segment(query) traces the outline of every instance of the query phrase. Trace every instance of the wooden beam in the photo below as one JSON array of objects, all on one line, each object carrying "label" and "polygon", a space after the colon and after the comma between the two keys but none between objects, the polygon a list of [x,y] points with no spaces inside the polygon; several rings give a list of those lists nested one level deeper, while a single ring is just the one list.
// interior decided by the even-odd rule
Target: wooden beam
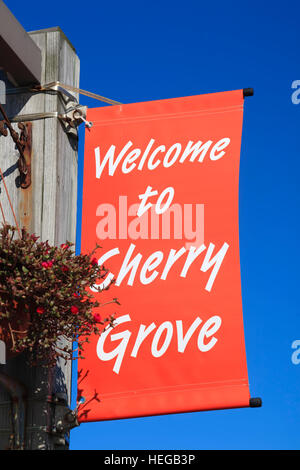
[{"label": "wooden beam", "polygon": [[0,68],[4,69],[8,76],[15,86],[26,86],[41,83],[41,52],[39,48],[17,20],[3,2],[4,1],[0,0]]},{"label": "wooden beam", "polygon": [[[23,190],[18,183],[19,175],[17,164],[18,155],[13,140],[9,137],[0,136],[0,164],[19,224],[41,237],[42,241],[48,240],[51,245],[59,245],[67,241],[76,242],[77,182],[77,134],[67,134],[58,118],[48,118],[32,121],[31,185]],[[69,404],[71,396],[71,362],[58,361],[56,369],[41,367],[29,367],[26,362],[26,352],[7,361],[5,365],[0,366],[0,371],[25,385],[27,389],[27,409],[25,450],[52,450],[68,448],[68,441],[57,435],[49,432],[54,424],[55,399],[63,395]],[[78,88],[80,65],[79,58],[61,30],[58,27],[29,33],[42,52],[42,82],[47,83],[59,81]],[[70,105],[69,100],[62,99],[58,93],[35,93],[26,91],[15,94],[7,94],[5,109],[8,116],[14,116],[26,114],[57,112],[64,115]],[[11,426],[10,397],[7,391],[0,384],[0,451],[8,446],[12,430]],[[2,181],[0,181],[0,197],[6,220],[10,225],[15,225]],[[18,125],[13,123],[14,130],[20,133]],[[2,220],[0,211],[0,225]]]}]

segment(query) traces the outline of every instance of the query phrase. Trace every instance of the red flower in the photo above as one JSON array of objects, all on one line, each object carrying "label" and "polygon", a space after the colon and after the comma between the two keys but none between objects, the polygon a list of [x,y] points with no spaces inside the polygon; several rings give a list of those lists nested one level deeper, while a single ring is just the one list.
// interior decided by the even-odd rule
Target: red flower
[{"label": "red flower", "polygon": [[78,307],[74,306],[72,306],[71,309],[72,314],[78,314],[79,312],[79,311]]},{"label": "red flower", "polygon": [[102,319],[100,314],[96,312],[94,313],[93,314],[93,318],[95,322],[101,322]]},{"label": "red flower", "polygon": [[42,266],[47,269],[47,268],[51,268],[53,265],[54,260],[50,261],[45,261],[41,263]]},{"label": "red flower", "polygon": [[94,265],[98,264],[98,261],[95,257],[91,260],[91,264],[94,266]]},{"label": "red flower", "polygon": [[81,296],[77,293],[73,293],[73,297],[78,298]]},{"label": "red flower", "polygon": [[66,244],[62,244],[59,246],[63,249],[68,249],[69,247],[70,246]]},{"label": "red flower", "polygon": [[43,307],[38,307],[36,310],[37,313],[41,315],[42,314],[44,314],[45,310]]},{"label": "red flower", "polygon": [[65,272],[69,271],[69,268],[66,266],[62,266],[62,268],[61,268],[63,272]]}]

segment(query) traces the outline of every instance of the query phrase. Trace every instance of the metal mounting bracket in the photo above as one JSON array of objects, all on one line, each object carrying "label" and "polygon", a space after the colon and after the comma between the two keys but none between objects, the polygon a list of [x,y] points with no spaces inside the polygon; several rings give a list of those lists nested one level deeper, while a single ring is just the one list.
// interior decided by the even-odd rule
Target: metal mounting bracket
[{"label": "metal mounting bracket", "polygon": [[[23,114],[10,117],[10,122],[16,123],[17,122],[31,121],[43,119],[54,118],[58,118],[64,127],[64,131],[67,133],[71,133],[76,134],[76,127],[82,123],[85,123],[86,127],[90,128],[92,125],[92,123],[86,120],[87,106],[77,105],[67,109],[65,113],[61,114],[57,112],[47,112],[28,114]],[[0,134],[1,132],[1,121],[0,123]]]},{"label": "metal mounting bracket", "polygon": [[20,172],[20,185],[22,189],[28,188],[31,184],[31,168],[32,146],[32,124],[29,122],[24,123],[20,122],[18,125],[18,127],[21,131],[19,139],[21,144],[23,148],[24,164],[22,166],[20,158],[18,163]]},{"label": "metal mounting bracket", "polygon": [[78,101],[75,96],[71,94],[67,89],[62,86],[59,81],[55,81],[57,82],[52,82],[48,84],[42,85],[44,86],[39,85],[34,88],[37,91],[54,91],[58,92],[63,95],[64,95],[71,101],[78,103]]},{"label": "metal mounting bracket", "polygon": [[64,114],[57,115],[60,120],[65,126],[65,132],[70,132],[72,128],[73,129],[74,129],[83,122],[88,128],[92,127],[92,123],[87,121],[86,118],[87,110],[87,106],[76,105],[75,107],[69,110]]},{"label": "metal mounting bracket", "polygon": [[2,105],[0,103],[0,110],[2,115],[4,119],[0,123],[0,135],[7,136],[9,132],[19,152],[20,156],[18,162],[18,167],[20,172],[21,186],[24,189],[30,186],[31,182],[31,160],[32,138],[32,124],[27,122],[26,124],[19,122],[18,127],[21,131],[20,135],[14,130],[8,117]]}]

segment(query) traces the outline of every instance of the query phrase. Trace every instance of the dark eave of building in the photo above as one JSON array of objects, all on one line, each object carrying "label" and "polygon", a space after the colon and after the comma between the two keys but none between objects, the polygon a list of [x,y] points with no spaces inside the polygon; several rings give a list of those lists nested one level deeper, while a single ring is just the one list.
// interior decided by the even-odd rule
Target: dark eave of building
[{"label": "dark eave of building", "polygon": [[39,84],[41,81],[41,52],[39,48],[10,11],[2,1],[0,1],[0,68],[4,70],[15,86],[25,86]]}]

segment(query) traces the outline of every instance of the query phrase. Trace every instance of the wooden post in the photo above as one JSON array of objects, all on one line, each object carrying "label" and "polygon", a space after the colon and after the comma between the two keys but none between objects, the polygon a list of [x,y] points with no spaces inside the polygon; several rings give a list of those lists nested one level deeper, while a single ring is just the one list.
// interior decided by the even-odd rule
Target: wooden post
[{"label": "wooden post", "polygon": [[[77,132],[68,135],[57,117],[32,120],[31,185],[25,189],[20,188],[19,172],[17,167],[18,153],[11,138],[0,136],[0,165],[20,224],[51,244],[59,245],[67,240],[75,243],[76,229],[77,185]],[[0,372],[26,387],[26,397],[19,398],[25,402],[26,423],[24,449],[47,449],[68,448],[68,444],[63,435],[55,432],[54,425],[57,407],[70,403],[71,377],[71,364],[58,363],[54,370],[27,366],[25,353],[7,361],[6,365],[0,365]],[[79,87],[79,60],[74,49],[59,27],[28,33],[42,51],[42,84],[58,81],[75,87]],[[52,91],[45,93],[25,93],[13,94],[7,93],[5,109],[9,117],[38,113],[53,112],[64,113],[70,104],[57,93]],[[11,412],[12,406],[9,393],[0,380],[0,449],[16,446]],[[0,197],[8,223],[15,225],[6,196],[2,181],[0,181]],[[12,126],[20,133],[16,123]],[[7,80],[6,87],[13,86]]]}]

